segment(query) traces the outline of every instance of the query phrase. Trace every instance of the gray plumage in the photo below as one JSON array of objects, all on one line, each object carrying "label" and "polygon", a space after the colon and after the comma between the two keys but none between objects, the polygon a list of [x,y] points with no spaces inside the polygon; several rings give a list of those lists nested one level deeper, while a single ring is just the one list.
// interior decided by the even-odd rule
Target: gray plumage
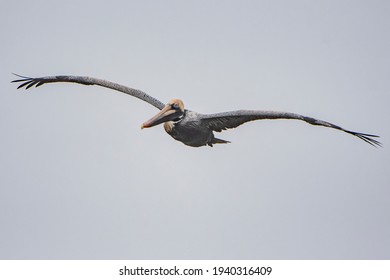
[{"label": "gray plumage", "polygon": [[381,143],[370,137],[380,137],[375,135],[361,133],[348,130],[341,128],[341,127],[328,122],[313,118],[293,113],[285,112],[270,111],[248,110],[238,110],[229,112],[206,115],[203,118],[203,119],[213,131],[219,132],[225,129],[229,129],[238,127],[240,125],[250,121],[268,119],[292,119],[304,121],[310,124],[315,125],[327,127],[343,131],[347,133],[355,136],[372,145],[376,145],[381,146]]},{"label": "gray plumage", "polygon": [[115,83],[105,80],[84,76],[69,76],[65,75],[57,76],[49,76],[38,78],[32,78],[13,74],[23,79],[14,80],[11,82],[19,82],[23,83],[18,86],[18,89],[25,87],[26,90],[34,86],[38,87],[44,84],[51,83],[61,82],[76,83],[84,85],[96,85],[111,89],[125,93],[132,96],[140,99],[152,105],[161,110],[165,105],[164,103],[151,96],[140,90],[128,87]]},{"label": "gray plumage", "polygon": [[37,87],[47,83],[63,82],[76,83],[86,85],[96,85],[119,91],[140,99],[152,105],[161,110],[157,115],[142,125],[142,128],[151,127],[163,123],[167,133],[177,140],[182,142],[187,145],[195,147],[224,143],[229,143],[229,141],[215,138],[213,131],[220,132],[226,129],[231,129],[250,121],[266,119],[294,119],[304,121],[310,124],[327,127],[339,130],[355,136],[368,143],[373,146],[381,146],[380,142],[374,139],[377,135],[368,134],[356,132],[344,129],[331,123],[310,117],[292,113],[271,111],[247,110],[242,110],[213,114],[202,114],[189,110],[184,109],[184,105],[182,101],[178,99],[173,99],[166,105],[160,101],[142,91],[104,80],[89,77],[73,76],[50,76],[38,78],[32,78],[16,75],[21,78],[11,82],[22,83],[17,87],[28,89],[34,86]]}]

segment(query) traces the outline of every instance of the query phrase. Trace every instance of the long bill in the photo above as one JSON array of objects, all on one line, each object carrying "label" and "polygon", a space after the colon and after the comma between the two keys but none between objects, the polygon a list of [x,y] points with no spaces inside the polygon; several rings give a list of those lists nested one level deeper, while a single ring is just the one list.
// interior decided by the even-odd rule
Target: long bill
[{"label": "long bill", "polygon": [[170,104],[167,104],[160,112],[147,121],[141,125],[141,129],[146,128],[152,127],[165,122],[171,121],[180,116],[181,112],[174,109],[172,107]]}]

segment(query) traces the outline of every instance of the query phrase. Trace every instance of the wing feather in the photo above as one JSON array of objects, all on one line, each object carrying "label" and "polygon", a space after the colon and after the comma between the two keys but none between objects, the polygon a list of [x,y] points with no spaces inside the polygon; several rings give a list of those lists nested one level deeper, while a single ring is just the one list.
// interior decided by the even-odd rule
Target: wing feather
[{"label": "wing feather", "polygon": [[107,88],[125,93],[132,96],[140,99],[152,105],[161,110],[165,106],[162,102],[155,98],[140,90],[128,87],[115,83],[105,80],[90,77],[82,76],[69,76],[65,75],[59,76],[48,76],[44,77],[36,78],[27,77],[14,74],[20,78],[12,81],[12,82],[17,83],[23,83],[18,86],[18,89],[23,88],[28,89],[34,86],[38,87],[44,84],[62,82],[75,83],[85,85],[95,85]]},{"label": "wing feather", "polygon": [[341,127],[328,122],[313,118],[297,114],[285,112],[269,111],[245,110],[238,110],[240,111],[235,111],[220,113],[215,114],[203,115],[202,119],[202,123],[214,131],[220,132],[223,130],[228,129],[235,128],[247,122],[258,120],[269,119],[292,119],[304,121],[310,124],[315,125],[327,127],[343,131],[347,133],[355,136],[366,142],[371,145],[376,147],[383,145],[378,141],[374,139],[380,136],[375,135],[356,132],[344,129]]}]

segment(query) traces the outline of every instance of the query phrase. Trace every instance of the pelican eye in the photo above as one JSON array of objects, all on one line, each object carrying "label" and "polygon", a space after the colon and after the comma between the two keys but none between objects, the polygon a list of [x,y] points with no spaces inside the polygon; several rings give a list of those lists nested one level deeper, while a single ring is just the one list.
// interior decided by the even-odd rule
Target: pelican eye
[{"label": "pelican eye", "polygon": [[177,103],[173,103],[172,106],[172,108],[177,109],[179,109],[179,105]]}]

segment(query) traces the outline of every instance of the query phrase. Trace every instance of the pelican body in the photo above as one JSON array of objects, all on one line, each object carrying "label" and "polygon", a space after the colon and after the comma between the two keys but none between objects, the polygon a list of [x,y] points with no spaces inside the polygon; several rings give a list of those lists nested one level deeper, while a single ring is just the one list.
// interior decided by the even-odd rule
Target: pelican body
[{"label": "pelican body", "polygon": [[357,137],[373,146],[381,146],[380,142],[374,139],[377,135],[368,134],[347,130],[328,122],[294,113],[271,111],[249,110],[242,110],[213,114],[202,114],[189,110],[185,109],[183,101],[179,99],[173,99],[166,104],[147,94],[145,92],[108,81],[90,77],[76,76],[50,76],[38,78],[31,78],[14,74],[21,78],[11,82],[22,83],[17,87],[28,89],[34,86],[38,87],[44,84],[60,82],[76,83],[84,85],[96,85],[122,92],[142,100],[156,107],[160,111],[149,120],[142,124],[141,128],[147,128],[162,124],[166,132],[176,140],[193,147],[198,147],[207,145],[212,146],[216,144],[231,143],[228,141],[219,139],[214,136],[214,132],[220,132],[226,129],[236,128],[240,125],[250,121],[265,119],[294,119],[304,121],[310,124],[332,128],[342,131]]},{"label": "pelican body", "polygon": [[[197,147],[207,145],[211,146],[218,143],[229,143],[229,141],[222,140],[214,137],[213,131],[208,127],[207,122],[202,121],[204,116],[196,112],[184,109],[183,101],[175,99],[170,101],[164,109],[153,118],[142,125],[141,128],[145,128],[154,126],[164,121],[164,128],[167,133],[176,140],[181,142],[188,146]],[[174,104],[180,104],[177,111],[174,110],[179,117],[166,122],[161,117],[164,113],[165,110],[172,110],[176,105]]]}]

